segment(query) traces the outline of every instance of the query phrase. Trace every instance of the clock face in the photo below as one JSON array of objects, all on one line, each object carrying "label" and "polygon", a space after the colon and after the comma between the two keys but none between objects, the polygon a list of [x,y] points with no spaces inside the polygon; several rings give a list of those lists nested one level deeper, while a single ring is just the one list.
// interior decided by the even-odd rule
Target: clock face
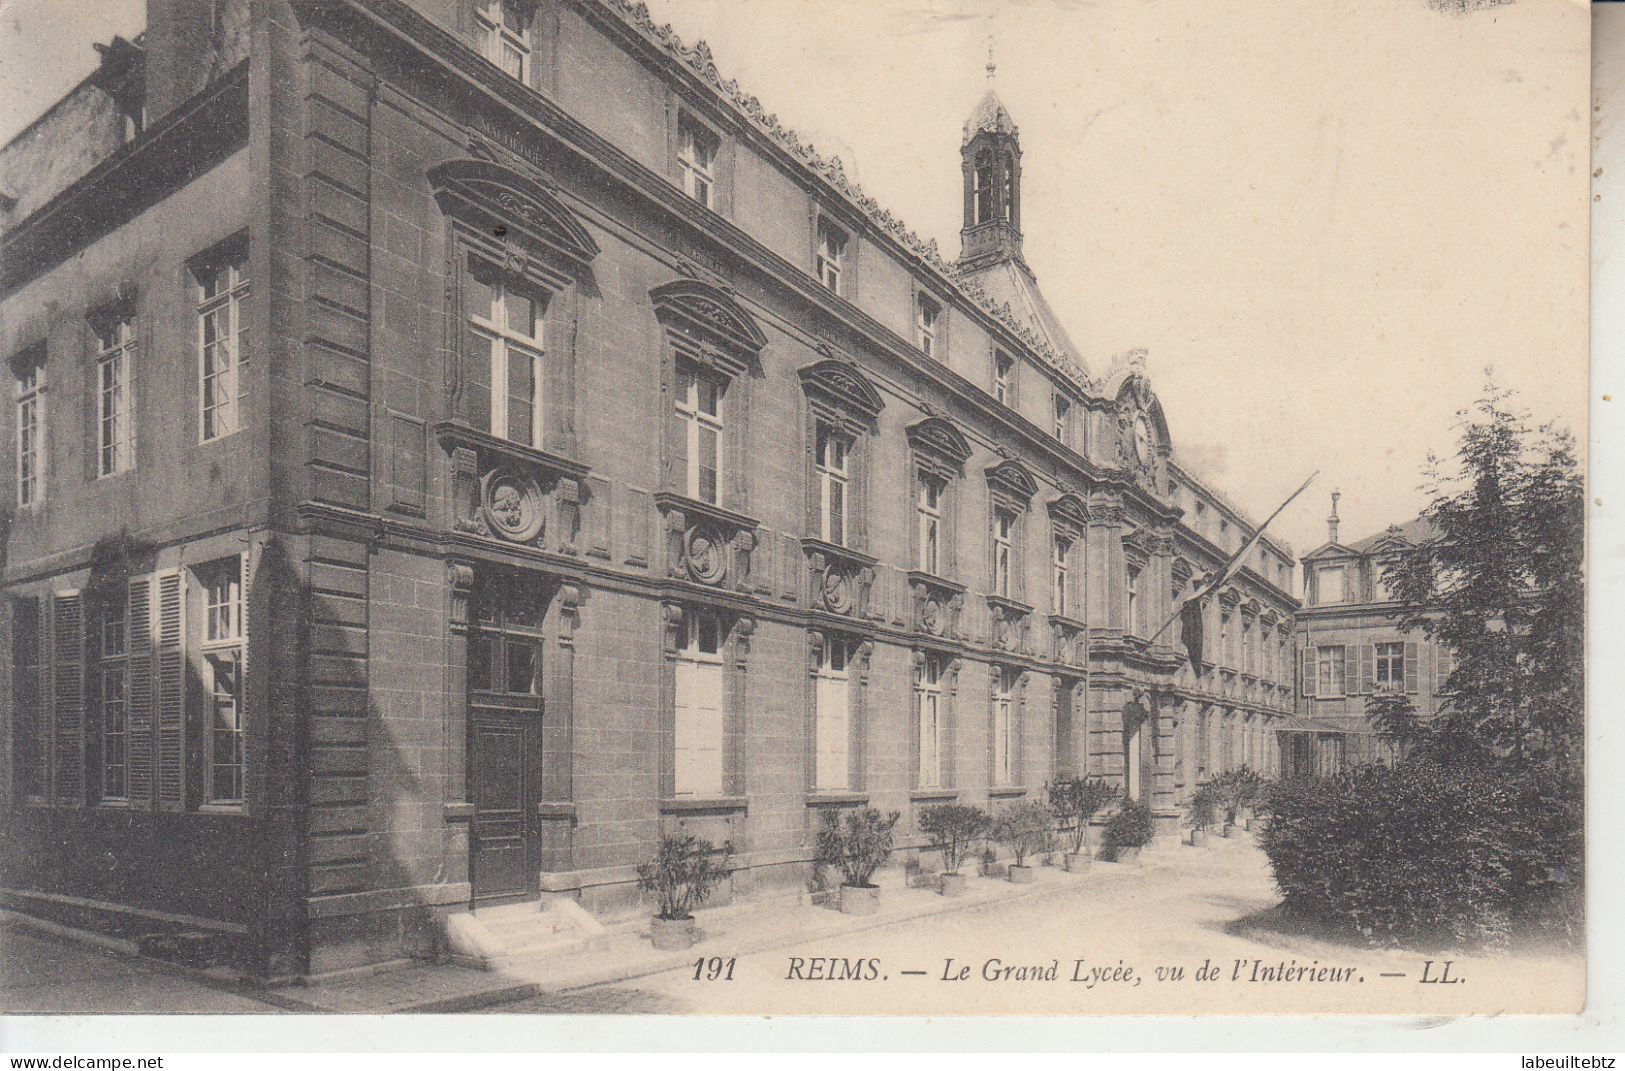
[{"label": "clock face", "polygon": [[1138,461],[1142,464],[1149,463],[1152,455],[1152,435],[1149,422],[1144,414],[1140,414],[1136,419],[1133,427],[1134,449]]}]

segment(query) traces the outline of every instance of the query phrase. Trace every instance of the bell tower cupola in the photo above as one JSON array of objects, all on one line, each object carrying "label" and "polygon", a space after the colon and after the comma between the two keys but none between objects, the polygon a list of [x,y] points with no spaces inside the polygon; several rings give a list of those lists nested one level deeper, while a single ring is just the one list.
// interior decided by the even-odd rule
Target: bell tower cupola
[{"label": "bell tower cupola", "polygon": [[964,190],[961,265],[973,271],[1003,261],[1021,261],[1021,152],[1017,127],[996,93],[994,64],[990,50],[987,66],[987,89],[963,127],[961,153]]}]

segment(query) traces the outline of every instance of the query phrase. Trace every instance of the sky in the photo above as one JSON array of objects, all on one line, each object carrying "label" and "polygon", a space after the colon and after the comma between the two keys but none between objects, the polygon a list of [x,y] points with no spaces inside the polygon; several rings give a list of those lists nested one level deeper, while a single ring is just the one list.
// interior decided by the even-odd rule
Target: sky
[{"label": "sky", "polygon": [[[1588,12],[1573,0],[1530,0],[1463,13],[1439,10],[1436,0],[648,0],[656,22],[669,22],[689,44],[704,37],[722,70],[858,180],[870,195],[950,255],[959,248],[959,127],[984,89],[990,38],[1000,95],[1021,130],[1026,258],[1096,375],[1127,350],[1142,347],[1180,459],[1259,520],[1315,469],[1319,478],[1271,529],[1303,553],[1325,542],[1329,491],[1339,489],[1345,542],[1409,519],[1424,505],[1421,471],[1427,451],[1452,452],[1454,414],[1478,397],[1487,365],[1538,420],[1554,420],[1582,433],[1585,410],[1588,157]],[[140,0],[0,0],[0,138],[8,138],[93,66],[92,41],[140,29]]]}]

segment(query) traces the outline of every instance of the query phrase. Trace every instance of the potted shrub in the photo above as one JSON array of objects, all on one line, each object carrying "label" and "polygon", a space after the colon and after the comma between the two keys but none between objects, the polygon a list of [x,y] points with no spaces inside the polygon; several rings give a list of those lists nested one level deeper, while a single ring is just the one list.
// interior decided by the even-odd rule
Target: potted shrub
[{"label": "potted shrub", "polygon": [[1028,856],[1043,850],[1049,841],[1053,817],[1052,812],[1042,803],[1031,800],[1013,804],[1004,809],[995,821],[993,827],[993,837],[1010,849],[1013,859],[1007,870],[1009,880],[1013,883],[1032,883],[1035,879],[1035,869],[1026,863]]},{"label": "potted shrub", "polygon": [[1221,836],[1228,838],[1233,835],[1242,789],[1241,769],[1224,772],[1215,776],[1208,782],[1213,786]]},{"label": "potted shrub", "polygon": [[1192,847],[1201,847],[1205,845],[1209,826],[1214,823],[1219,808],[1219,793],[1211,780],[1202,782],[1187,802],[1187,821],[1191,828],[1190,843]]},{"label": "potted shrub", "polygon": [[844,879],[840,889],[840,908],[846,914],[867,915],[877,912],[879,904],[879,888],[872,883],[873,874],[886,862],[892,849],[894,828],[901,815],[894,811],[888,816],[873,808],[860,808],[847,811],[844,820],[832,811],[825,811],[823,818],[824,825],[818,836],[819,862],[838,868]]},{"label": "potted shrub", "polygon": [[1247,830],[1251,831],[1261,812],[1265,809],[1269,780],[1261,773],[1244,766],[1238,773],[1237,800],[1237,816]]},{"label": "potted shrub", "polygon": [[692,911],[709,897],[715,886],[728,876],[732,847],[728,843],[718,850],[710,842],[691,835],[666,834],[661,836],[655,857],[637,867],[639,890],[655,895],[659,912],[651,919],[651,938],[655,948],[663,950],[684,950],[696,941],[696,926]]},{"label": "potted shrub", "polygon": [[975,841],[986,833],[990,822],[989,816],[979,808],[958,804],[942,804],[928,807],[921,812],[919,819],[920,830],[930,838],[932,845],[943,852],[943,872],[941,876],[941,894],[950,897],[963,895],[967,880],[960,872],[960,867]]},{"label": "potted shrub", "polygon": [[1096,814],[1116,797],[1116,789],[1101,778],[1070,778],[1057,781],[1048,786],[1048,794],[1051,807],[1063,824],[1062,832],[1067,846],[1063,861],[1066,870],[1077,873],[1089,864],[1089,823]]},{"label": "potted shrub", "polygon": [[1148,803],[1125,799],[1107,822],[1105,834],[1107,846],[1110,850],[1112,860],[1118,862],[1138,862],[1141,848],[1152,840],[1154,835],[1154,824]]}]

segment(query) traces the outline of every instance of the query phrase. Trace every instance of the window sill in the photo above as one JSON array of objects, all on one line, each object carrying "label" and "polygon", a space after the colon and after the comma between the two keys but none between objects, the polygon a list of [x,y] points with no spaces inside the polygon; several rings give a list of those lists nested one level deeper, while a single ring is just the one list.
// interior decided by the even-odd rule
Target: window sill
[{"label": "window sill", "polygon": [[807,805],[811,807],[853,805],[866,805],[869,801],[869,795],[865,792],[844,792],[831,791],[810,793],[805,797]]},{"label": "window sill", "polygon": [[917,788],[911,791],[910,798],[912,802],[949,802],[957,800],[959,796],[958,790],[949,788]]},{"label": "window sill", "polygon": [[659,811],[664,814],[675,813],[718,813],[743,812],[748,810],[748,798],[743,796],[726,796],[722,797],[670,797],[660,800]]},{"label": "window sill", "polygon": [[538,817],[546,819],[568,819],[573,821],[577,814],[577,808],[575,803],[570,801],[541,801],[536,804],[536,813]]},{"label": "window sill", "polygon": [[495,455],[527,465],[562,473],[577,479],[583,478],[591,471],[588,466],[566,457],[519,443],[504,439],[460,421],[442,421],[434,426],[435,435],[442,445],[468,445],[482,453]]},{"label": "window sill", "polygon": [[846,545],[834,543],[815,536],[804,536],[801,541],[804,552],[819,552],[831,557],[870,566],[877,565],[879,559]]},{"label": "window sill", "polygon": [[676,492],[662,490],[653,496],[654,503],[662,512],[680,511],[687,515],[698,515],[732,528],[750,530],[756,529],[760,525],[756,519],[723,507],[698,500]]},{"label": "window sill", "polygon": [[1024,615],[1032,613],[1033,607],[1007,596],[989,593],[985,596],[990,606],[1003,609],[1010,613]]},{"label": "window sill", "polygon": [[459,822],[472,821],[476,812],[475,804],[471,802],[459,801],[443,803],[443,819],[448,822]]},{"label": "window sill", "polygon": [[910,581],[931,587],[947,590],[956,593],[962,593],[966,591],[965,586],[954,581],[946,579],[935,574],[919,569],[913,569],[906,574]]},{"label": "window sill", "polygon": [[206,803],[198,806],[193,813],[224,816],[248,817],[247,807],[242,803]]},{"label": "window sill", "polygon": [[1030,790],[1023,786],[991,786],[988,790],[988,797],[993,798],[1012,798],[1026,795]]}]

